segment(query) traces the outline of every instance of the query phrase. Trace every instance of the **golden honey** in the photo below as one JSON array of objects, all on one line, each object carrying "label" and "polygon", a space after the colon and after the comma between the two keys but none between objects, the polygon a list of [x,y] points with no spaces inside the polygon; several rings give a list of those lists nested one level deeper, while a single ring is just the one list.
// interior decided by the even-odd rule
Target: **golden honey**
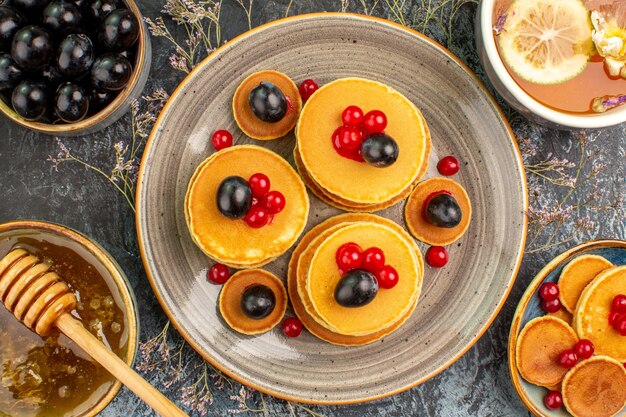
[{"label": "golden honey", "polygon": [[[4,306],[0,306],[0,416],[24,417],[31,416],[44,416],[49,417],[81,415],[95,406],[115,382],[110,374],[92,360],[68,338],[55,331],[50,336],[43,338],[26,328]],[[72,314],[81,320],[88,329],[116,353],[123,357],[126,353],[128,344],[127,319],[122,298],[113,279],[109,277],[104,267],[91,264],[73,249],[62,245],[62,240],[49,237],[44,240],[35,232],[23,236],[12,235],[0,241],[0,255],[4,256],[15,246],[24,248],[51,265],[51,269],[59,274],[76,295],[79,302]]]}]

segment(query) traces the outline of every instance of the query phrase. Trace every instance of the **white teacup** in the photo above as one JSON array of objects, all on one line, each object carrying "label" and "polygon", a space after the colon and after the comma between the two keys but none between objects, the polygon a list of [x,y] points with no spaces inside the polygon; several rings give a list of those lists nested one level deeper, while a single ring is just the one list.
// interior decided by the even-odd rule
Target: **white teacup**
[{"label": "white teacup", "polygon": [[494,20],[494,8],[499,0],[481,0],[475,22],[476,42],[481,61],[488,77],[496,89],[508,103],[525,116],[540,123],[559,128],[602,128],[626,122],[626,106],[622,106],[603,113],[591,114],[575,114],[557,111],[542,104],[534,99],[523,90],[509,74],[497,51],[495,39],[493,34]]}]

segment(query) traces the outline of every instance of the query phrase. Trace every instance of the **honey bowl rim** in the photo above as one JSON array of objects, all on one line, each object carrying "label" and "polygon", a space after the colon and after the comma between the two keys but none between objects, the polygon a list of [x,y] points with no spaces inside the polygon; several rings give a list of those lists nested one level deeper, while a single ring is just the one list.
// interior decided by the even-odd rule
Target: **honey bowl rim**
[{"label": "honey bowl rim", "polygon": [[493,19],[494,9],[498,0],[480,0],[479,23],[480,31],[476,35],[481,37],[485,53],[495,75],[503,86],[519,104],[537,116],[563,127],[581,129],[594,128],[605,128],[626,122],[626,105],[603,113],[587,114],[570,113],[556,110],[545,105],[534,99],[520,87],[507,70],[497,50],[495,37],[493,33],[494,23]]},{"label": "honey bowl rim", "polygon": [[[71,228],[54,223],[36,220],[18,220],[0,223],[0,233],[13,232],[21,230],[31,230],[40,231],[67,239],[81,246],[97,259],[107,271],[109,276],[115,283],[124,305],[127,319],[126,328],[128,332],[128,338],[126,354],[122,359],[131,367],[137,356],[139,341],[139,320],[137,304],[131,284],[123,270],[110,254],[101,246],[89,237]],[[77,414],[73,417],[94,417],[106,408],[118,394],[122,386],[120,381],[114,379],[113,383],[102,397],[88,410],[81,414]]]},{"label": "honey bowl rim", "polygon": [[0,112],[16,123],[22,126],[35,131],[50,134],[65,134],[72,133],[76,134],[94,127],[102,123],[110,117],[123,106],[132,95],[134,91],[141,79],[142,74],[146,66],[145,62],[146,58],[147,45],[150,40],[147,28],[143,21],[143,17],[137,5],[134,0],[122,0],[137,19],[139,24],[139,31],[137,47],[137,52],[130,79],[127,84],[108,105],[93,115],[76,122],[55,124],[27,120],[18,115],[11,107],[11,106],[0,99]]}]

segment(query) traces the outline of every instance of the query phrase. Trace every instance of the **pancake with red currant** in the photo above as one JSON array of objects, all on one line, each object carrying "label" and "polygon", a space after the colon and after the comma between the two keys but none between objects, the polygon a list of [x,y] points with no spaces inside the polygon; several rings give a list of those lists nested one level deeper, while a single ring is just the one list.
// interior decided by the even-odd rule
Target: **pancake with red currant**
[{"label": "pancake with red currant", "polygon": [[[323,327],[332,332],[337,332],[329,327],[327,322],[318,315],[313,304],[310,293],[308,292],[307,285],[311,263],[314,256],[318,249],[332,234],[341,229],[356,223],[356,221],[351,222],[342,222],[338,224],[325,226],[323,230],[319,230],[316,235],[311,237],[311,240],[299,255],[296,261],[297,286],[297,290],[300,301],[308,316],[314,320],[318,325]],[[406,235],[406,232],[400,230],[398,225],[390,221],[370,215],[374,219],[363,218],[362,221],[369,221],[388,226],[402,235]],[[415,246],[413,241],[409,237],[408,239],[413,245],[415,253],[418,259],[420,280],[423,273],[423,261],[419,249]],[[339,254],[339,249],[336,254],[337,268],[343,268],[339,264],[338,258]],[[372,273],[376,274],[375,270],[369,268]],[[340,271],[340,279],[344,274]],[[417,293],[415,299],[417,302]]]},{"label": "pancake with red currant", "polygon": [[405,208],[405,217],[408,229],[413,236],[419,240],[434,246],[443,246],[448,245],[459,239],[466,231],[470,223],[472,212],[470,200],[464,188],[458,183],[448,178],[436,177],[419,183],[412,192],[407,201]]},{"label": "pancake with red currant", "polygon": [[219,311],[226,322],[232,329],[244,334],[251,335],[267,332],[280,323],[284,316],[287,304],[287,294],[283,283],[275,275],[260,269],[251,269],[237,272],[222,287],[219,298]]},{"label": "pancake with red currant", "polygon": [[394,199],[414,183],[423,171],[423,165],[427,163],[430,137],[424,119],[416,106],[400,93],[385,85],[374,81],[356,78],[347,78],[334,81],[322,87],[308,100],[303,109],[296,130],[297,144],[302,166],[310,178],[330,199],[346,206],[364,207],[384,203]]},{"label": "pancake with red currant", "polygon": [[245,134],[254,139],[263,140],[277,139],[286,135],[293,129],[297,122],[302,108],[302,101],[297,86],[288,76],[277,71],[265,70],[249,75],[238,87],[233,97],[232,105],[234,118],[240,128]]},{"label": "pancake with red currant", "polygon": [[569,369],[559,364],[559,357],[562,352],[572,349],[579,340],[578,336],[568,324],[557,318],[550,316],[542,316],[528,322],[519,335],[516,348],[516,359],[518,371],[525,380],[533,384],[549,388],[557,386],[563,379]]},{"label": "pancake with red currant", "polygon": [[[294,158],[297,169],[306,185],[313,194],[325,203],[345,211],[369,213],[379,211],[392,206],[407,198],[415,186],[425,174],[428,167],[427,159],[422,166],[415,181],[411,184],[396,197],[382,203],[372,204],[355,203],[349,200],[340,197],[319,186],[310,176],[303,164],[301,156],[297,146],[294,148]],[[423,120],[424,126],[427,132],[426,139],[426,155],[430,155],[431,145],[431,137],[425,120]]]},{"label": "pancake with red currant", "polygon": [[562,382],[562,389],[563,403],[573,417],[612,417],[618,415],[626,405],[626,370],[621,363],[610,357],[600,355],[581,362],[569,371]]},{"label": "pancake with red currant", "polygon": [[235,268],[257,267],[267,263],[284,253],[294,244],[306,225],[309,208],[309,201],[305,186],[295,170],[282,158],[269,150],[251,145],[242,145],[224,149],[213,154],[198,167],[189,184],[185,201],[185,216],[192,239],[205,254],[219,262]]},{"label": "pancake with red currant", "polygon": [[422,281],[422,271],[412,243],[391,227],[373,222],[356,222],[339,228],[323,240],[315,252],[307,269],[306,289],[311,305],[304,304],[311,317],[322,319],[317,322],[335,333],[354,336],[361,336],[375,333],[392,325],[403,317],[413,306],[420,293]]},{"label": "pancake with red currant", "polygon": [[585,288],[578,301],[574,315],[573,327],[581,338],[591,340],[594,344],[596,353],[600,355],[607,355],[621,362],[626,362],[626,309],[624,303],[616,302],[620,299],[626,298],[626,265],[607,269],[602,272]]},{"label": "pancake with red currant", "polygon": [[560,291],[559,297],[562,305],[568,312],[573,313],[581,294],[587,285],[601,272],[614,265],[603,257],[596,255],[582,255],[577,257],[566,265],[562,271],[558,283]]},{"label": "pancake with red currant", "polygon": [[[363,336],[353,336],[343,335],[331,331],[319,323],[305,308],[304,303],[310,304],[310,300],[304,288],[306,284],[306,268],[319,245],[317,241],[321,242],[337,228],[341,228],[348,224],[360,221],[369,221],[387,225],[400,233],[407,234],[400,226],[390,220],[369,214],[360,214],[352,213],[332,217],[313,228],[302,238],[294,250],[289,264],[288,275],[288,292],[293,309],[306,328],[315,336],[330,343],[347,346],[356,346],[371,343],[391,333],[401,326],[412,314],[417,304],[417,298],[409,311],[394,324],[378,332]],[[418,247],[412,242],[420,267],[420,271],[423,271],[423,260]],[[302,296],[298,292],[301,288]]]}]

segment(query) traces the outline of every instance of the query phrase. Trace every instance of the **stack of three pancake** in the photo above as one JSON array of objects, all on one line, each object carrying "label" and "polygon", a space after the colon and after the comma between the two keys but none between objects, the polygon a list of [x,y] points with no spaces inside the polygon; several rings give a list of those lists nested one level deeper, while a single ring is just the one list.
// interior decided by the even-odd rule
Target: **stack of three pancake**
[{"label": "stack of three pancake", "polygon": [[[348,346],[362,345],[376,341],[396,330],[410,317],[418,301],[423,279],[424,267],[422,256],[414,241],[403,228],[390,220],[369,214],[351,213],[332,217],[313,228],[302,239],[294,250],[288,269],[288,292],[293,309],[304,325],[311,333],[321,339],[334,344]],[[335,254],[338,248],[348,242],[357,243],[361,248],[378,247],[385,253],[386,263],[395,267],[399,275],[398,284],[390,289],[380,289],[372,302],[359,308],[342,307],[334,298],[335,286],[342,276],[336,264]]]},{"label": "stack of three pancake", "polygon": [[[309,189],[324,202],[340,209],[352,212],[375,212],[391,206],[406,198],[417,183],[425,174],[431,147],[431,138],[425,119],[415,105],[399,92],[379,82],[357,78],[346,78],[334,81],[322,87],[311,96],[303,108],[295,131],[297,142],[294,152],[294,157],[299,173]],[[378,109],[386,114],[388,123],[385,132],[398,143],[399,155],[395,163],[385,168],[379,168],[341,156],[335,149],[332,142],[333,132],[342,125],[342,111],[349,106],[357,106],[365,112]]]}]

